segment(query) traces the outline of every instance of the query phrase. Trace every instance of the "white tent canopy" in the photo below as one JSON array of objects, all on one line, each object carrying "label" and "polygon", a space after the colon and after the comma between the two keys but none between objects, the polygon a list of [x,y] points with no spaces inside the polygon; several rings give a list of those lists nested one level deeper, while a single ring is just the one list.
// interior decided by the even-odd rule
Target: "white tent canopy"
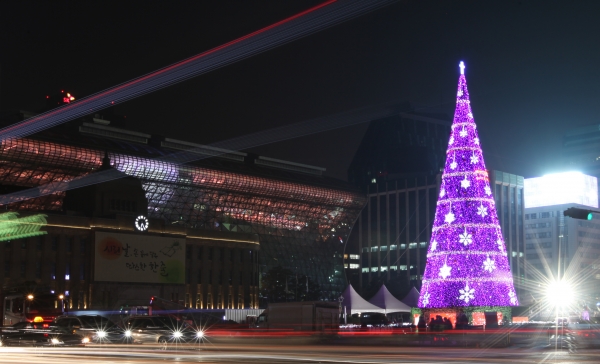
[{"label": "white tent canopy", "polygon": [[353,287],[349,284],[345,291],[343,292],[341,297],[343,298],[341,303],[342,307],[346,306],[346,312],[350,314],[366,312],[376,312],[385,313],[384,309],[374,305],[370,303],[364,299],[355,291]]},{"label": "white tent canopy", "polygon": [[376,306],[380,307],[384,309],[384,313],[401,312],[411,312],[411,307],[403,303],[399,300],[394,297],[389,291],[385,285],[382,285],[378,292],[369,300],[370,303]]},{"label": "white tent canopy", "polygon": [[418,290],[414,287],[412,287],[412,288],[406,296],[402,300],[403,303],[411,307],[418,307],[418,302],[420,294]]}]

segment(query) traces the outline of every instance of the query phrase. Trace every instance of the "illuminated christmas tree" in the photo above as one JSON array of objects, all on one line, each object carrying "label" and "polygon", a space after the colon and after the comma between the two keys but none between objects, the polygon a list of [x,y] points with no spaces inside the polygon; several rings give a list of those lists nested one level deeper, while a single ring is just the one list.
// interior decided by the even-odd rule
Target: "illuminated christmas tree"
[{"label": "illuminated christmas tree", "polygon": [[419,302],[420,308],[440,308],[486,306],[514,306],[518,305],[504,240],[501,231],[478,136],[471,108],[464,70],[464,63],[461,61],[456,106],[447,152],[446,162],[441,185]]}]

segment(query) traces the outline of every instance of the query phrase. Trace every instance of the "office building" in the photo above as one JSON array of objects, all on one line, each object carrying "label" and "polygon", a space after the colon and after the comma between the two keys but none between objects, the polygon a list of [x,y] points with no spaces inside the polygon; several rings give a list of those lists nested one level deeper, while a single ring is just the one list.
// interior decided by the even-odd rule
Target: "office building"
[{"label": "office building", "polygon": [[363,209],[353,229],[345,254],[346,273],[349,281],[360,293],[372,282],[384,281],[391,292],[397,295],[403,295],[414,286],[420,288],[423,273],[425,268],[426,258],[437,201],[438,181],[435,176],[383,182],[369,186],[367,205]]},{"label": "office building", "polygon": [[[597,178],[577,172],[566,172],[537,178],[525,179],[525,227],[526,277],[529,287],[542,287],[550,281],[563,277],[578,287],[580,298],[593,297],[600,293],[598,286],[600,278],[600,223],[594,219],[590,221],[580,220],[564,216],[564,210],[571,207],[598,209]],[[539,298],[544,293],[532,289],[532,298]]]},{"label": "office building", "polygon": [[496,209],[501,227],[506,247],[514,283],[518,296],[526,274],[524,231],[524,177],[504,172],[494,170],[489,172],[490,184],[495,201]]},{"label": "office building", "polygon": [[[445,115],[428,113],[417,111],[409,104],[399,105],[397,114],[383,119],[375,120],[371,122],[352,161],[348,171],[348,181],[366,192],[368,185],[381,184],[387,181],[425,176],[434,176],[441,172],[445,162],[447,145],[450,132],[451,120]],[[370,191],[375,191],[371,186]]]}]

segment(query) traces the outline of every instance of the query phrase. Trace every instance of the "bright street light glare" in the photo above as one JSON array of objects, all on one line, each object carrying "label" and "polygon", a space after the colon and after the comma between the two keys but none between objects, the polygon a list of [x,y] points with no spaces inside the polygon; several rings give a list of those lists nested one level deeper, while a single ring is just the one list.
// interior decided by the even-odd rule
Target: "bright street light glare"
[{"label": "bright street light glare", "polygon": [[548,284],[546,291],[546,298],[549,304],[556,307],[560,308],[564,308],[570,305],[574,300],[573,294],[574,293],[569,283],[563,280],[559,281],[553,281]]}]

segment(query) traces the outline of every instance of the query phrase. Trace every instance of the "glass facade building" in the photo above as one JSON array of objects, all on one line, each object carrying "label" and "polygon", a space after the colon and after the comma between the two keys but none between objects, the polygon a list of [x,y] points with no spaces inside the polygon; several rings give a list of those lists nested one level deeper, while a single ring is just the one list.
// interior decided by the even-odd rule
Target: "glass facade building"
[{"label": "glass facade building", "polygon": [[490,182],[490,186],[493,186],[493,196],[494,196],[499,220],[506,245],[510,265],[513,276],[513,280],[518,295],[520,292],[520,288],[524,284],[526,275],[526,260],[524,242],[524,177],[500,171],[491,171],[489,174]]},{"label": "glass facade building", "polygon": [[136,177],[141,181],[148,201],[148,217],[163,220],[172,225],[199,229],[258,234],[260,243],[259,263],[261,275],[278,266],[285,267],[300,275],[305,275],[320,285],[322,299],[336,299],[345,287],[342,260],[343,248],[351,228],[366,200],[363,194],[349,184],[322,175],[323,169],[239,152],[220,149],[113,127],[106,121],[95,119],[77,123],[70,123],[24,139],[2,141],[0,148],[0,187],[7,193],[40,186],[36,198],[17,200],[8,205],[9,210],[20,211],[42,210],[62,211],[65,193],[46,188],[47,183],[67,182],[94,172],[101,166],[104,153],[108,153],[112,167],[124,175]]},{"label": "glass facade building", "polygon": [[352,231],[345,257],[347,279],[361,294],[371,294],[370,290],[385,281],[389,290],[397,296],[405,294],[413,286],[420,288],[437,200],[437,175],[444,166],[451,122],[447,115],[418,111],[409,103],[397,105],[398,114],[371,122],[348,169],[348,181],[368,194],[368,201]]},{"label": "glass facade building", "polygon": [[416,112],[409,104],[399,106],[399,111],[397,115],[372,121],[363,138],[348,170],[348,181],[366,191],[368,185],[399,179],[411,178],[417,176],[434,176],[442,170],[446,157],[446,149],[450,132],[451,121],[444,115]]},{"label": "glass facade building", "polygon": [[363,209],[353,229],[346,252],[346,273],[350,282],[359,291],[364,290],[369,284],[384,281],[391,292],[397,295],[406,294],[413,286],[420,288],[423,273],[425,268],[427,251],[436,208],[438,185],[436,176],[398,180],[369,186],[367,205]]}]

